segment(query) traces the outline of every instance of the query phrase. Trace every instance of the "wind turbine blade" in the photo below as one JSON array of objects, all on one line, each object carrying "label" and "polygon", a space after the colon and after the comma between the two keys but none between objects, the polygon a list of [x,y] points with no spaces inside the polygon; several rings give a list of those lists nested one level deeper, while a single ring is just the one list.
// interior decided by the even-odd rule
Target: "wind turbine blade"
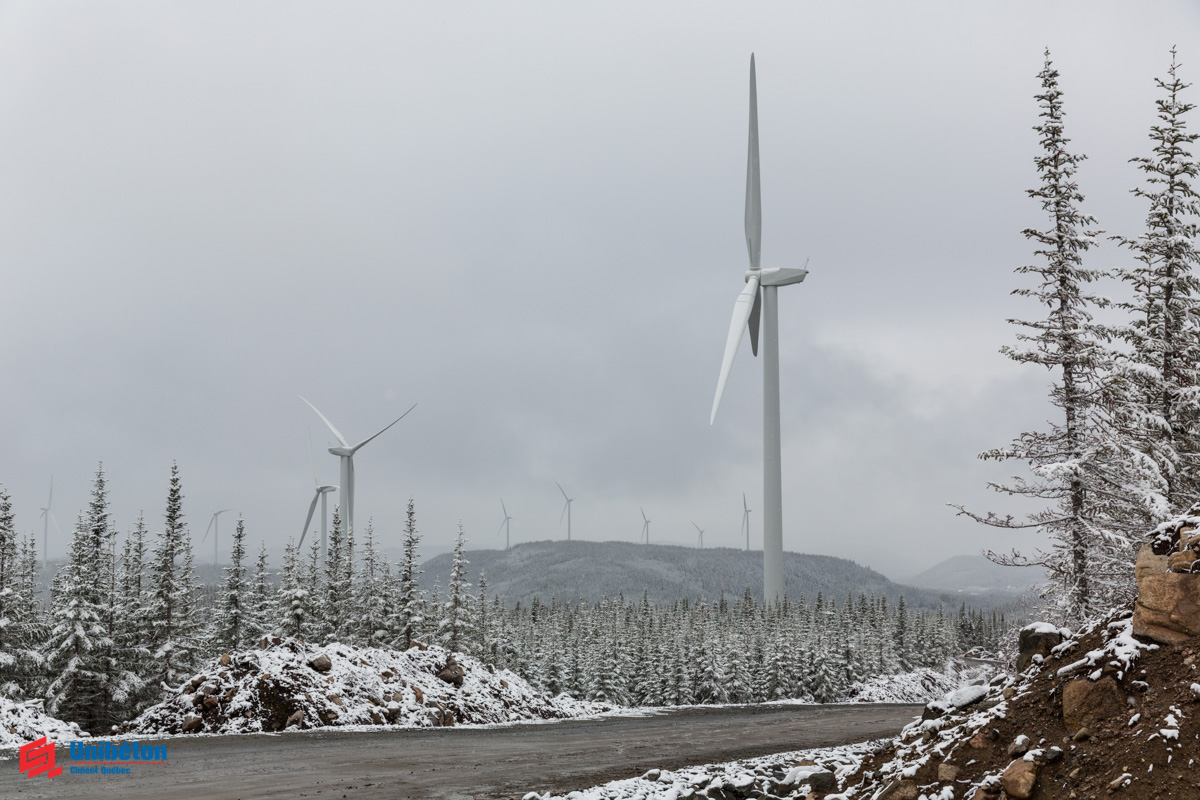
[{"label": "wind turbine blade", "polygon": [[567,497],[567,495],[561,486],[556,480],[555,483],[558,488],[559,488],[565,499],[569,501],[571,499]]},{"label": "wind turbine blade", "polygon": [[749,136],[747,171],[745,221],[745,231],[751,269],[760,270],[761,231],[761,204],[759,148],[756,79],[754,55],[752,54],[750,72],[750,91]]},{"label": "wind turbine blade", "polygon": [[302,396],[297,396],[312,408],[325,423],[338,440],[341,445],[345,447],[350,447],[345,438],[327,418],[310,402]]},{"label": "wind turbine blade", "polygon": [[405,417],[418,405],[415,403],[407,411],[395,420],[373,435],[357,444],[351,449],[352,453],[357,451],[371,441],[393,426]]},{"label": "wind turbine blade", "polygon": [[643,516],[644,521],[647,521],[646,515],[644,514],[644,510],[640,507],[639,506],[639,511],[640,511],[642,516]]},{"label": "wind turbine blade", "polygon": [[501,499],[502,509],[506,520],[507,519],[508,519],[507,511],[502,499],[501,497]]},{"label": "wind turbine blade", "polygon": [[52,506],[53,490],[54,479],[52,474],[50,485],[49,496],[47,507],[48,509]]},{"label": "wind turbine blade", "polygon": [[314,495],[313,500],[311,501],[303,531],[299,542],[298,547],[302,546],[305,536],[310,525],[319,499],[320,499],[322,493],[318,491]]},{"label": "wind turbine blade", "polygon": [[692,523],[695,528],[702,534],[703,532],[695,522],[693,521]]},{"label": "wind turbine blade", "polygon": [[758,289],[759,281],[758,277],[752,276],[747,281],[746,285],[735,302],[734,310],[710,418],[710,426],[714,422],[732,366],[749,318]]},{"label": "wind turbine blade", "polygon": [[745,493],[743,493],[743,500],[744,510],[748,512],[749,511],[748,507],[747,500]]},{"label": "wind turbine blade", "polygon": [[311,432],[311,427],[309,427],[308,432],[310,455],[310,464],[312,469],[315,486],[320,486],[315,458],[315,452]]},{"label": "wind turbine blade", "polygon": [[560,514],[560,524],[564,518],[569,505],[569,499],[564,505],[562,512]]},{"label": "wind turbine blade", "polygon": [[760,287],[755,294],[753,306],[750,315],[748,323],[752,351],[752,355],[756,357],[758,349],[758,342],[760,330],[760,316],[762,292]]},{"label": "wind turbine blade", "polygon": [[217,514],[214,513],[210,519],[210,522],[202,538],[201,543],[203,543],[206,539],[208,534],[212,528],[217,519]]}]

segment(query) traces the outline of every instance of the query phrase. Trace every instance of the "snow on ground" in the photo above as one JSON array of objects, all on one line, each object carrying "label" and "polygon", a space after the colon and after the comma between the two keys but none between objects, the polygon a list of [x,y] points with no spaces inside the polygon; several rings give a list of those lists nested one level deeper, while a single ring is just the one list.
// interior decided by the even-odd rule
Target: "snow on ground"
[{"label": "snow on ground", "polygon": [[831,774],[835,780],[856,771],[864,756],[881,746],[876,741],[847,746],[786,752],[752,759],[684,768],[679,770],[651,770],[640,777],[614,781],[598,786],[561,795],[532,792],[525,794],[523,800],[682,800],[686,798],[725,797],[770,797],[805,798],[814,788],[812,781]]},{"label": "snow on ground", "polygon": [[907,673],[877,676],[856,684],[847,693],[846,702],[924,703],[944,697],[948,693],[960,688],[968,692],[973,690],[968,684],[985,682],[997,668],[987,664],[969,666],[959,661],[950,661],[942,671],[924,667]]},{"label": "snow on ground", "polygon": [[298,728],[367,726],[434,727],[458,724],[489,724],[592,716],[611,710],[613,706],[539,693],[511,671],[498,671],[467,656],[457,655],[461,669],[461,686],[438,677],[450,660],[452,652],[436,646],[400,651],[332,644],[319,648],[296,639],[276,640],[265,649],[241,651],[213,659],[171,698],[144,711],[138,718],[124,725],[124,732],[141,734],[212,733],[248,733]]},{"label": "snow on ground", "polygon": [[43,710],[43,703],[41,699],[20,702],[0,695],[0,748],[11,748],[20,746],[44,736],[53,741],[67,741],[88,736],[74,723],[68,723],[50,716]]}]

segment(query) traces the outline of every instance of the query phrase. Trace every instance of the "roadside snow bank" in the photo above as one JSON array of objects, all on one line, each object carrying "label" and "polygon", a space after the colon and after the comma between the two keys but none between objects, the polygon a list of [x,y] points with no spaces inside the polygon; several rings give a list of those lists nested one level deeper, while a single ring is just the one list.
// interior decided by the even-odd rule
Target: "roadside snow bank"
[{"label": "roadside snow bank", "polygon": [[522,800],[678,800],[682,798],[745,798],[808,797],[812,791],[826,791],[844,776],[857,770],[865,756],[879,748],[882,744],[870,742],[848,746],[788,752],[752,759],[671,770],[654,769],[637,778],[619,780],[564,795],[528,792]]},{"label": "roadside snow bank", "polygon": [[19,702],[0,695],[0,748],[19,747],[44,736],[53,741],[60,742],[85,737],[89,735],[81,731],[77,724],[66,722],[50,716],[43,709],[43,703],[41,699]]},{"label": "roadside snow bank", "polygon": [[973,683],[977,686],[984,683],[997,669],[989,665],[969,666],[959,661],[950,661],[942,672],[931,668],[921,668],[907,673],[877,676],[855,684],[848,692],[844,702],[913,703],[924,703],[939,699],[961,687]]},{"label": "roadside snow bank", "polygon": [[482,724],[590,716],[611,710],[613,706],[538,693],[522,679],[508,670],[496,671],[465,655],[455,663],[451,652],[440,647],[414,647],[405,652],[376,648],[361,648],[335,643],[320,648],[296,639],[274,640],[266,649],[242,651],[213,659],[171,698],[150,708],[123,726],[124,732],[144,734],[209,733],[246,733],[329,726],[382,725],[401,727],[435,727],[459,724]]}]

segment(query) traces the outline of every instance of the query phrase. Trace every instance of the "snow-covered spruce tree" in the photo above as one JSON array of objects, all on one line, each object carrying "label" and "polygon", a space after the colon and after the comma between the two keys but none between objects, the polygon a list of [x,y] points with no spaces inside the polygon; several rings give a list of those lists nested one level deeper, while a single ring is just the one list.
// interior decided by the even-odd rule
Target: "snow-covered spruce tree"
[{"label": "snow-covered spruce tree", "polygon": [[1141,451],[1147,454],[1161,473],[1165,487],[1162,505],[1152,510],[1161,518],[1190,506],[1200,498],[1200,304],[1200,287],[1195,270],[1199,258],[1195,247],[1200,203],[1192,184],[1199,167],[1189,151],[1198,134],[1186,132],[1185,115],[1195,107],[1180,97],[1188,85],[1177,77],[1176,50],[1172,48],[1168,80],[1155,79],[1165,96],[1156,101],[1160,123],[1151,127],[1152,156],[1131,159],[1144,174],[1146,185],[1132,190],[1134,195],[1149,202],[1145,231],[1135,238],[1113,237],[1134,255],[1134,266],[1117,270],[1117,276],[1133,290],[1134,300],[1121,304],[1133,318],[1116,332],[1129,348],[1118,364],[1126,386],[1118,400],[1118,414]]},{"label": "snow-covered spruce tree", "polygon": [[146,528],[143,515],[139,514],[133,530],[125,536],[118,572],[116,595],[116,621],[114,645],[119,666],[137,679],[137,684],[131,687],[123,705],[123,717],[130,718],[151,702],[158,699],[158,694],[147,693],[147,680],[152,662],[150,646],[151,632],[147,621],[146,562]]},{"label": "snow-covered spruce tree", "polygon": [[[307,638],[311,627],[310,602],[310,595],[306,586],[305,567],[300,561],[296,546],[289,540],[285,548],[276,604],[277,612],[277,632],[285,637]],[[319,559],[319,543],[313,541],[313,560]]]},{"label": "snow-covered spruce tree", "polygon": [[23,698],[28,690],[34,689],[29,680],[40,666],[42,659],[38,651],[36,624],[37,616],[30,616],[23,590],[23,569],[22,556],[15,529],[11,500],[7,490],[0,486],[0,694],[12,698]]},{"label": "snow-covered spruce tree", "polygon": [[313,595],[318,598],[316,616],[319,621],[317,640],[325,644],[337,641],[348,642],[352,635],[353,571],[353,534],[342,522],[339,508],[335,505],[324,566],[323,593]]},{"label": "snow-covered spruce tree", "polygon": [[151,567],[147,618],[150,625],[150,641],[153,663],[152,686],[169,693],[190,675],[198,646],[197,635],[199,631],[191,541],[183,513],[181,480],[177,464],[172,464],[163,530],[157,538]]},{"label": "snow-covered spruce tree", "polygon": [[474,634],[474,623],[471,603],[470,586],[466,579],[466,567],[469,563],[465,557],[465,533],[460,520],[453,555],[453,561],[449,581],[448,591],[441,622],[437,635],[437,641],[452,651],[468,650]]},{"label": "snow-covered spruce tree", "polygon": [[249,621],[247,612],[249,588],[243,563],[245,556],[245,535],[244,520],[239,514],[234,535],[229,566],[225,568],[226,575],[217,597],[211,629],[211,643],[214,650],[225,652],[235,651],[244,648],[250,636]]},{"label": "snow-covered spruce tree", "polygon": [[257,557],[251,585],[247,617],[248,642],[253,643],[263,636],[270,633],[275,624],[275,600],[270,581],[267,549],[264,541],[260,543],[260,551]]},{"label": "snow-covered spruce tree", "polygon": [[1132,560],[1105,557],[1105,551],[1117,550],[1125,557],[1133,533],[1145,520],[1145,495],[1151,491],[1156,476],[1141,472],[1126,443],[1105,412],[1106,379],[1112,364],[1104,328],[1093,319],[1092,311],[1107,303],[1087,288],[1101,273],[1084,265],[1083,254],[1096,244],[1095,219],[1079,210],[1084,198],[1075,181],[1076,168],[1086,156],[1068,152],[1061,92],[1048,52],[1040,77],[1038,137],[1042,152],[1034,159],[1041,184],[1028,192],[1047,216],[1047,227],[1026,229],[1022,233],[1036,244],[1037,263],[1016,268],[1016,274],[1032,277],[1032,285],[1015,289],[1013,294],[1033,299],[1046,316],[1030,320],[1008,320],[1020,328],[1017,346],[1004,346],[1000,352],[1019,363],[1038,365],[1054,374],[1049,400],[1061,415],[1047,430],[1020,434],[1010,446],[981,453],[981,459],[1026,461],[1033,476],[989,485],[999,493],[1048,501],[1051,505],[1030,515],[1025,523],[991,513],[981,516],[955,507],[980,523],[1004,529],[1037,528],[1049,539],[1049,547],[1030,554],[987,552],[988,557],[999,564],[1043,566],[1052,582],[1047,593],[1048,611],[1056,620],[1073,623],[1086,619],[1125,599],[1132,581]]},{"label": "snow-covered spruce tree", "polygon": [[418,565],[418,546],[421,538],[415,520],[414,499],[409,497],[402,545],[403,549],[402,559],[397,566],[397,605],[395,611],[396,616],[392,627],[396,634],[395,645],[404,651],[412,646],[414,639],[425,623],[423,611],[423,592],[419,588],[419,578],[422,572]]},{"label": "snow-covered spruce tree", "polygon": [[52,625],[47,646],[47,666],[51,681],[47,690],[47,708],[55,716],[78,723],[86,730],[103,724],[96,713],[101,701],[100,692],[101,672],[100,651],[104,646],[104,613],[90,589],[95,585],[91,576],[96,567],[97,554],[90,548],[91,538],[85,517],[80,512],[73,531],[66,563],[59,568],[53,580],[51,613]]},{"label": "snow-covered spruce tree", "polygon": [[354,618],[357,624],[357,637],[366,647],[379,647],[387,635],[387,606],[386,585],[383,568],[387,564],[379,558],[374,541],[373,521],[368,521],[360,570],[355,585]]}]

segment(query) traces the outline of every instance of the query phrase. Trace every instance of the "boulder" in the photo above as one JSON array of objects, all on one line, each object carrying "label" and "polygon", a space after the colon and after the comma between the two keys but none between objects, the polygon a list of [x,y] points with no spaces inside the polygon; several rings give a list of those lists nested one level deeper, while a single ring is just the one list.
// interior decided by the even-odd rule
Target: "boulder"
[{"label": "boulder", "polygon": [[938,782],[950,783],[956,780],[960,770],[959,766],[948,762],[944,762],[938,765]]},{"label": "boulder", "polygon": [[332,666],[331,661],[327,655],[322,653],[308,662],[309,666],[316,671],[322,673],[328,672]]},{"label": "boulder", "polygon": [[1062,642],[1062,634],[1058,629],[1046,623],[1034,623],[1023,628],[1019,635],[1019,653],[1017,661],[1017,668],[1018,672],[1024,671],[1030,664],[1034,655],[1045,657],[1049,656],[1051,649]]},{"label": "boulder", "polygon": [[465,676],[465,672],[460,664],[451,656],[444,667],[437,673],[436,677],[445,682],[452,684],[457,688],[461,687]]},{"label": "boulder", "polygon": [[1168,567],[1171,572],[1186,573],[1191,572],[1194,562],[1198,559],[1198,554],[1190,549],[1168,555]]},{"label": "boulder", "polygon": [[197,732],[203,729],[203,721],[201,717],[192,714],[188,714],[184,718],[181,729],[183,733]]},{"label": "boulder", "polygon": [[1155,554],[1151,544],[1145,544],[1139,550],[1135,564],[1135,579],[1140,583],[1144,576],[1164,573],[1168,572],[1168,556]]},{"label": "boulder", "polygon": [[1078,678],[1066,683],[1063,688],[1062,703],[1063,722],[1068,732],[1074,735],[1086,728],[1096,729],[1104,723],[1116,718],[1125,711],[1125,702],[1117,683],[1111,676],[1106,676],[1097,681],[1092,681],[1087,678]]},{"label": "boulder", "polygon": [[1031,741],[1028,736],[1023,734],[1016,737],[1012,743],[1008,747],[1007,752],[1010,757],[1016,757],[1023,756],[1030,749]]},{"label": "boulder", "polygon": [[419,704],[424,704],[424,699],[422,689],[418,686],[414,685],[412,688],[415,696],[416,702]]},{"label": "boulder", "polygon": [[1133,633],[1150,639],[1161,644],[1176,645],[1200,634],[1200,574],[1161,573],[1146,575],[1138,583],[1139,590],[1133,617]]},{"label": "boulder", "polygon": [[1017,800],[1026,800],[1031,797],[1036,786],[1038,771],[1037,765],[1033,762],[1019,759],[1010,764],[1001,775],[1001,785],[1004,791],[1008,796]]},{"label": "boulder", "polygon": [[294,726],[302,727],[302,723],[304,715],[303,710],[297,710],[288,717],[285,724],[285,729]]},{"label": "boulder", "polygon": [[914,780],[901,780],[892,784],[884,790],[882,794],[878,795],[879,800],[917,800],[918,796],[918,787]]},{"label": "boulder", "polygon": [[834,774],[828,771],[820,771],[810,775],[807,781],[811,790],[816,793],[828,793],[834,789],[836,782]]},{"label": "boulder", "polygon": [[219,660],[219,664],[222,666],[229,666],[231,661],[230,657],[228,653],[222,653]]}]

